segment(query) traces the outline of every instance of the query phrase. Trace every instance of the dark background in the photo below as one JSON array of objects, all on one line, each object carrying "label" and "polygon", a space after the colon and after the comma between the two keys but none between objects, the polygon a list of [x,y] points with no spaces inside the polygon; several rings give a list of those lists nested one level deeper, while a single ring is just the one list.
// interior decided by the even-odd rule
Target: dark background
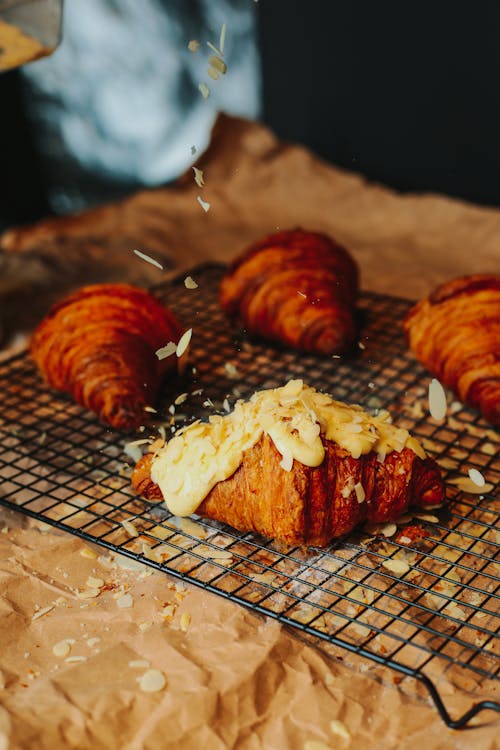
[{"label": "dark background", "polygon": [[[434,191],[493,206],[500,206],[500,2],[438,2],[410,3],[322,0],[261,0],[257,4],[262,65],[264,119],[280,137],[305,144],[329,161],[402,191]],[[0,224],[28,222],[49,213],[44,184],[23,111],[17,71],[0,75]]]}]

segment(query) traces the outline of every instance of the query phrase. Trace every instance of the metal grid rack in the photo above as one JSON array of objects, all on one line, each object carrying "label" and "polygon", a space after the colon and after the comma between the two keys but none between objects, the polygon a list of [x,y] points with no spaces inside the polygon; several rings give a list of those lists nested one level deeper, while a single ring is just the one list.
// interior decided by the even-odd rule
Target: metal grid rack
[{"label": "metal grid rack", "polygon": [[[492,494],[500,482],[499,436],[473,412],[453,402],[446,423],[436,423],[426,412],[426,391],[429,377],[407,350],[399,325],[410,302],[366,292],[360,297],[360,352],[349,358],[328,358],[294,352],[248,338],[242,330],[232,328],[218,307],[217,291],[223,267],[209,264],[190,271],[199,288],[186,290],[183,276],[154,290],[193,331],[190,365],[182,380],[167,383],[157,412],[166,415],[162,422],[151,423],[136,436],[123,436],[100,425],[95,417],[65,397],[47,390],[26,352],[0,365],[0,503],[161,570],[276,619],[323,645],[361,656],[419,681],[429,692],[443,720],[451,727],[461,727],[484,708],[500,711],[500,705],[487,699],[473,705],[464,715],[453,721],[440,696],[442,684],[455,684],[486,696],[498,676],[499,578],[495,560],[500,544],[498,499]],[[277,387],[293,376],[342,400],[359,403],[370,409],[389,406],[399,425],[409,428],[438,459],[449,482],[447,508],[403,516],[397,523],[361,530],[322,549],[292,548],[203,519],[175,519],[162,507],[133,496],[123,444],[137,437],[158,437],[158,433],[220,410],[259,388]],[[452,481],[475,466],[489,482],[482,495],[463,493]],[[131,538],[121,522],[130,518],[141,535]]]}]

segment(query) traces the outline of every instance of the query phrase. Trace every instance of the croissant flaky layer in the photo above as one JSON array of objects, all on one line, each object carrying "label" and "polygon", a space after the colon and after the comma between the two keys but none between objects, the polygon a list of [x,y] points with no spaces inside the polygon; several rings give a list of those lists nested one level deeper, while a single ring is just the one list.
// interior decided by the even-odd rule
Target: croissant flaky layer
[{"label": "croissant flaky layer", "polygon": [[353,314],[358,288],[358,273],[356,264],[347,251],[327,236],[298,229],[273,234],[248,248],[231,266],[221,284],[220,293],[221,305],[228,315],[239,318],[250,332],[282,343],[296,349],[326,354],[344,351],[351,346],[355,337],[355,326]]},{"label": "croissant flaky layer", "polygon": [[144,407],[153,402],[164,374],[176,368],[175,356],[160,361],[155,352],[170,341],[177,343],[182,333],[181,325],[172,313],[147,292],[125,284],[103,284],[84,287],[53,306],[32,336],[30,347],[31,353],[40,370],[51,387],[70,394],[76,401],[97,414],[102,421],[118,429],[133,429],[145,421]]},{"label": "croissant flaky layer", "polygon": [[490,275],[474,275],[456,279],[442,285],[411,309],[404,324],[410,347],[419,361],[445,385],[452,389],[463,402],[481,411],[485,419],[496,425],[500,424],[500,276]]},{"label": "croissant flaky layer", "polygon": [[[241,464],[231,477],[215,485],[195,512],[199,515],[225,523],[239,530],[257,532],[266,537],[297,545],[325,546],[334,538],[347,534],[363,521],[376,523],[396,520],[411,505],[424,506],[441,504],[445,498],[444,484],[437,464],[431,458],[421,459],[409,448],[389,453],[381,463],[373,451],[356,459],[332,441],[324,440],[325,458],[318,467],[311,468],[295,460],[290,472],[281,467],[282,456],[266,433],[254,446],[245,452]],[[162,493],[151,477],[152,454],[146,454],[137,464],[132,475],[132,483],[139,495],[151,500],[163,500]]]}]

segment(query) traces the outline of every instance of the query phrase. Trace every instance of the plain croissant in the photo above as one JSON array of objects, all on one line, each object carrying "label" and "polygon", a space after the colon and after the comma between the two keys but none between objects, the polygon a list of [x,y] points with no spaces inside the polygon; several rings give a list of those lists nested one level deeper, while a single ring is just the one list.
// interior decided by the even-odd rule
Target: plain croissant
[{"label": "plain croissant", "polygon": [[49,385],[58,390],[68,393],[79,403],[97,414],[102,421],[117,429],[134,429],[145,422],[145,406],[153,403],[164,375],[177,369],[176,357],[169,357],[160,361],[155,352],[171,341],[177,343],[182,333],[182,327],[171,312],[146,291],[124,284],[104,284],[84,287],[53,306],[33,334],[30,346],[31,354]]},{"label": "plain croissant", "polygon": [[431,295],[414,306],[407,315],[404,326],[410,347],[420,362],[445,385],[452,389],[463,402],[481,411],[485,419],[496,425],[500,424],[500,276],[490,275],[473,275],[456,279],[439,286]]},{"label": "plain croissant", "polygon": [[356,264],[347,251],[327,236],[298,229],[271,235],[253,245],[232,263],[220,285],[220,305],[229,316],[239,318],[249,332],[277,341],[296,349],[324,354],[338,353],[346,350],[352,345],[355,335],[354,309],[358,287],[358,273]]}]

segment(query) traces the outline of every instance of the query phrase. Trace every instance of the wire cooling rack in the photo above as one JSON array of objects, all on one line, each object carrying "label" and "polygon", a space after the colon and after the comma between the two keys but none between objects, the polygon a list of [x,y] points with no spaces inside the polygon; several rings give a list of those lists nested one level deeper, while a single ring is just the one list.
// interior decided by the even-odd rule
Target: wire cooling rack
[{"label": "wire cooling rack", "polygon": [[[453,401],[446,422],[438,423],[427,414],[426,393],[429,377],[407,350],[399,325],[410,302],[366,292],[361,296],[359,352],[348,358],[315,357],[249,339],[242,330],[232,327],[219,309],[216,292],[224,268],[210,264],[190,271],[199,288],[187,290],[181,277],[154,290],[193,331],[190,366],[182,379],[166,384],[158,411],[165,419],[148,424],[138,435],[125,437],[102,426],[95,417],[66,398],[47,389],[26,352],[0,365],[0,503],[168,573],[283,622],[323,645],[355,654],[414,678],[425,686],[445,723],[459,728],[484,709],[500,710],[499,704],[487,699],[474,704],[463,716],[453,720],[440,695],[458,687],[480,696],[489,696],[498,677],[499,575],[495,560],[499,550],[498,500],[493,494],[500,478],[499,437],[476,413]],[[322,550],[293,548],[207,520],[174,518],[162,507],[135,497],[129,482],[130,461],[123,453],[124,444],[136,438],[154,439],[193,419],[220,412],[257,389],[282,385],[293,376],[330,393],[336,398],[374,409],[388,406],[400,425],[412,430],[440,463],[447,480],[449,503],[446,508],[405,514],[397,523],[362,529]],[[452,481],[465,476],[470,468],[477,468],[488,481],[481,495],[464,492]]]}]

